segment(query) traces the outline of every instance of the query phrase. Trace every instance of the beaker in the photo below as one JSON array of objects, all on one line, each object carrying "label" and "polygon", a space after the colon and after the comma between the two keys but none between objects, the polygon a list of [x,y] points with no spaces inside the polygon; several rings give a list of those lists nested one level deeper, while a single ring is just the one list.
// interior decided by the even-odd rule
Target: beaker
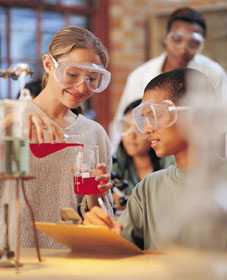
[{"label": "beaker", "polygon": [[12,100],[6,99],[0,102],[0,173],[5,175],[12,176],[23,176],[29,173],[29,152],[28,135],[29,131],[28,118],[26,111],[26,102],[19,100]]},{"label": "beaker", "polygon": [[76,160],[74,164],[74,193],[82,195],[87,194],[94,194],[101,194],[105,192],[105,190],[100,190],[97,186],[101,183],[95,180],[95,179],[98,174],[97,170],[97,166],[99,163],[99,146],[88,146],[80,147],[78,146],[74,148],[76,153]]},{"label": "beaker", "polygon": [[49,140],[49,135],[48,131],[44,129],[44,141],[46,141],[47,139],[47,142],[39,144],[37,139],[36,138],[36,142],[30,143],[30,149],[33,155],[38,158],[42,158],[59,151],[66,148],[73,146],[80,146],[82,147],[83,145],[80,140],[83,134],[78,133],[69,135],[70,134],[64,134],[64,135],[66,142],[66,143],[59,142],[59,139],[57,139],[57,142],[53,143],[48,142]]}]

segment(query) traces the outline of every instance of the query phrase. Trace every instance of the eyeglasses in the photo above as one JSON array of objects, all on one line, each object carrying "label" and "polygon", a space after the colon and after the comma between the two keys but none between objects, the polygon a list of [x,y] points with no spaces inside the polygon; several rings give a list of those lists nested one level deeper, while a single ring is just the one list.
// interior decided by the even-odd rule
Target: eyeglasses
[{"label": "eyeglasses", "polygon": [[192,54],[198,53],[202,51],[204,44],[204,39],[202,35],[200,33],[196,32],[191,33],[187,33],[180,31],[175,31],[177,32],[172,32],[168,33],[167,38],[167,43],[173,48],[179,49],[183,47],[183,46],[187,48],[188,51]]},{"label": "eyeglasses", "polygon": [[141,133],[144,133],[144,129],[146,124],[147,124],[154,130],[158,129],[159,128],[165,128],[169,127],[175,123],[177,119],[177,111],[187,110],[190,108],[187,106],[175,106],[171,100],[165,100],[160,103],[153,103],[149,102],[143,103],[138,106],[132,110],[134,120],[138,129]]},{"label": "eyeglasses", "polygon": [[55,66],[54,74],[57,81],[68,87],[79,87],[81,83],[85,82],[88,88],[92,91],[96,93],[102,92],[106,89],[110,82],[111,77],[111,73],[105,69],[100,65],[92,63],[78,63],[72,62],[67,59],[63,59],[58,62],[54,59],[52,55],[50,55]]}]

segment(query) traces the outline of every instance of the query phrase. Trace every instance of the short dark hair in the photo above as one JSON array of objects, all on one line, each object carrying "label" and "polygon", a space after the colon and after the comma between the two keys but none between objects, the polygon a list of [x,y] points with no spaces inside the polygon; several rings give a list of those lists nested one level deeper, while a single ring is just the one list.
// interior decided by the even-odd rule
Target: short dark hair
[{"label": "short dark hair", "polygon": [[201,72],[195,69],[189,68],[177,68],[177,69],[167,72],[161,74],[157,76],[150,81],[145,88],[144,93],[150,90],[161,89],[165,90],[169,93],[169,97],[173,102],[178,103],[180,99],[186,95],[186,93],[193,94],[199,94],[201,98],[202,94],[208,97],[209,95],[214,96],[215,91],[209,81],[207,77]]},{"label": "short dark hair", "polygon": [[207,28],[205,19],[204,18],[201,12],[188,7],[184,7],[174,11],[170,16],[168,20],[167,27],[167,33],[169,33],[171,29],[172,23],[179,20],[191,23],[195,23],[201,26],[203,30],[203,36],[206,37]]},{"label": "short dark hair", "polygon": [[34,80],[29,82],[25,85],[25,88],[29,89],[31,93],[34,97],[38,96],[42,89],[41,87],[41,83],[42,83],[41,79],[36,79],[38,80]]},{"label": "short dark hair", "polygon": [[133,110],[131,109],[133,109],[138,106],[139,106],[142,101],[142,99],[138,99],[134,101],[128,105],[125,109],[123,113],[123,115],[125,115],[129,112]]},{"label": "short dark hair", "polygon": [[[33,80],[25,84],[25,88],[29,90],[33,98],[38,96],[41,91],[42,91],[42,86],[41,88],[42,80],[40,79],[36,79],[38,80]],[[20,92],[19,90],[17,97],[17,100],[20,96]]]}]

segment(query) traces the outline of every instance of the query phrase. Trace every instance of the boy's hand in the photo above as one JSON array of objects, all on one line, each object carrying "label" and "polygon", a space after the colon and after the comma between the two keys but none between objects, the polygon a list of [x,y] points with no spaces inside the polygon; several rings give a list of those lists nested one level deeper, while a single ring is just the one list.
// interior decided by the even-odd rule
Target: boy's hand
[{"label": "boy's hand", "polygon": [[93,225],[106,226],[117,233],[121,233],[120,232],[123,228],[123,226],[119,223],[116,221],[112,220],[108,214],[98,206],[94,206],[90,211],[85,214],[84,221],[83,223],[86,225],[92,224]]}]

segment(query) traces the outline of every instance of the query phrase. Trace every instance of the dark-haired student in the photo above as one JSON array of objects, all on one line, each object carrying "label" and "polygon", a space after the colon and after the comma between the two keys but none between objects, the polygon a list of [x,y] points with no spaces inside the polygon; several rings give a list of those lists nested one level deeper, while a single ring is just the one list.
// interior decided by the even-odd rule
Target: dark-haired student
[{"label": "dark-haired student", "polygon": [[[125,210],[117,222],[113,220],[100,207],[95,207],[85,215],[85,224],[91,224],[104,225],[116,231],[121,231],[121,235],[128,240],[145,250],[151,250],[160,249],[158,228],[160,220],[163,216],[168,215],[172,205],[184,194],[187,189],[189,180],[194,179],[200,171],[200,161],[201,152],[188,136],[191,130],[191,122],[187,122],[185,118],[190,112],[190,102],[186,98],[188,90],[193,86],[198,90],[190,92],[190,94],[196,94],[198,100],[206,95],[205,100],[208,100],[208,95],[213,96],[212,91],[213,89],[206,77],[202,73],[197,70],[188,68],[180,68],[175,70],[161,74],[150,81],[145,88],[142,104],[133,109],[133,116],[138,128],[147,135],[151,145],[158,157],[162,157],[174,155],[176,161],[176,165],[172,165],[165,169],[147,175],[135,188],[129,199]],[[183,210],[177,208],[173,215],[172,220]],[[224,173],[227,174],[225,160]],[[184,123],[182,130],[182,119]],[[200,82],[195,84],[196,80]]]},{"label": "dark-haired student", "polygon": [[[145,135],[137,129],[136,125],[133,119],[132,110],[139,105],[142,101],[142,99],[138,99],[133,102],[126,107],[124,111],[124,115],[119,124],[121,136],[121,140],[118,146],[117,150],[115,154],[115,160],[113,164],[113,171],[112,175],[114,175],[116,182],[120,182],[118,184],[120,189],[125,196],[125,200],[122,201],[122,195],[116,192],[113,192],[115,207],[117,210],[121,210],[125,208],[126,200],[131,194],[136,184],[141,180],[149,173],[156,171],[164,167],[160,163],[161,159],[156,156],[155,151],[151,147],[147,135]],[[175,163],[174,159],[171,163]]]},{"label": "dark-haired student", "polygon": [[143,179],[144,176],[151,172],[156,171],[160,169],[160,158],[157,157],[154,151],[150,146],[150,142],[148,141],[148,137],[142,133],[138,130],[132,116],[132,110],[139,105],[142,101],[142,99],[138,99],[130,104],[125,108],[124,115],[119,125],[121,133],[121,141],[115,154],[116,161],[113,165],[113,170],[116,174],[117,178],[121,180],[127,180],[128,184],[127,188],[125,188],[125,192],[127,195],[131,194],[133,189],[138,182]]}]

